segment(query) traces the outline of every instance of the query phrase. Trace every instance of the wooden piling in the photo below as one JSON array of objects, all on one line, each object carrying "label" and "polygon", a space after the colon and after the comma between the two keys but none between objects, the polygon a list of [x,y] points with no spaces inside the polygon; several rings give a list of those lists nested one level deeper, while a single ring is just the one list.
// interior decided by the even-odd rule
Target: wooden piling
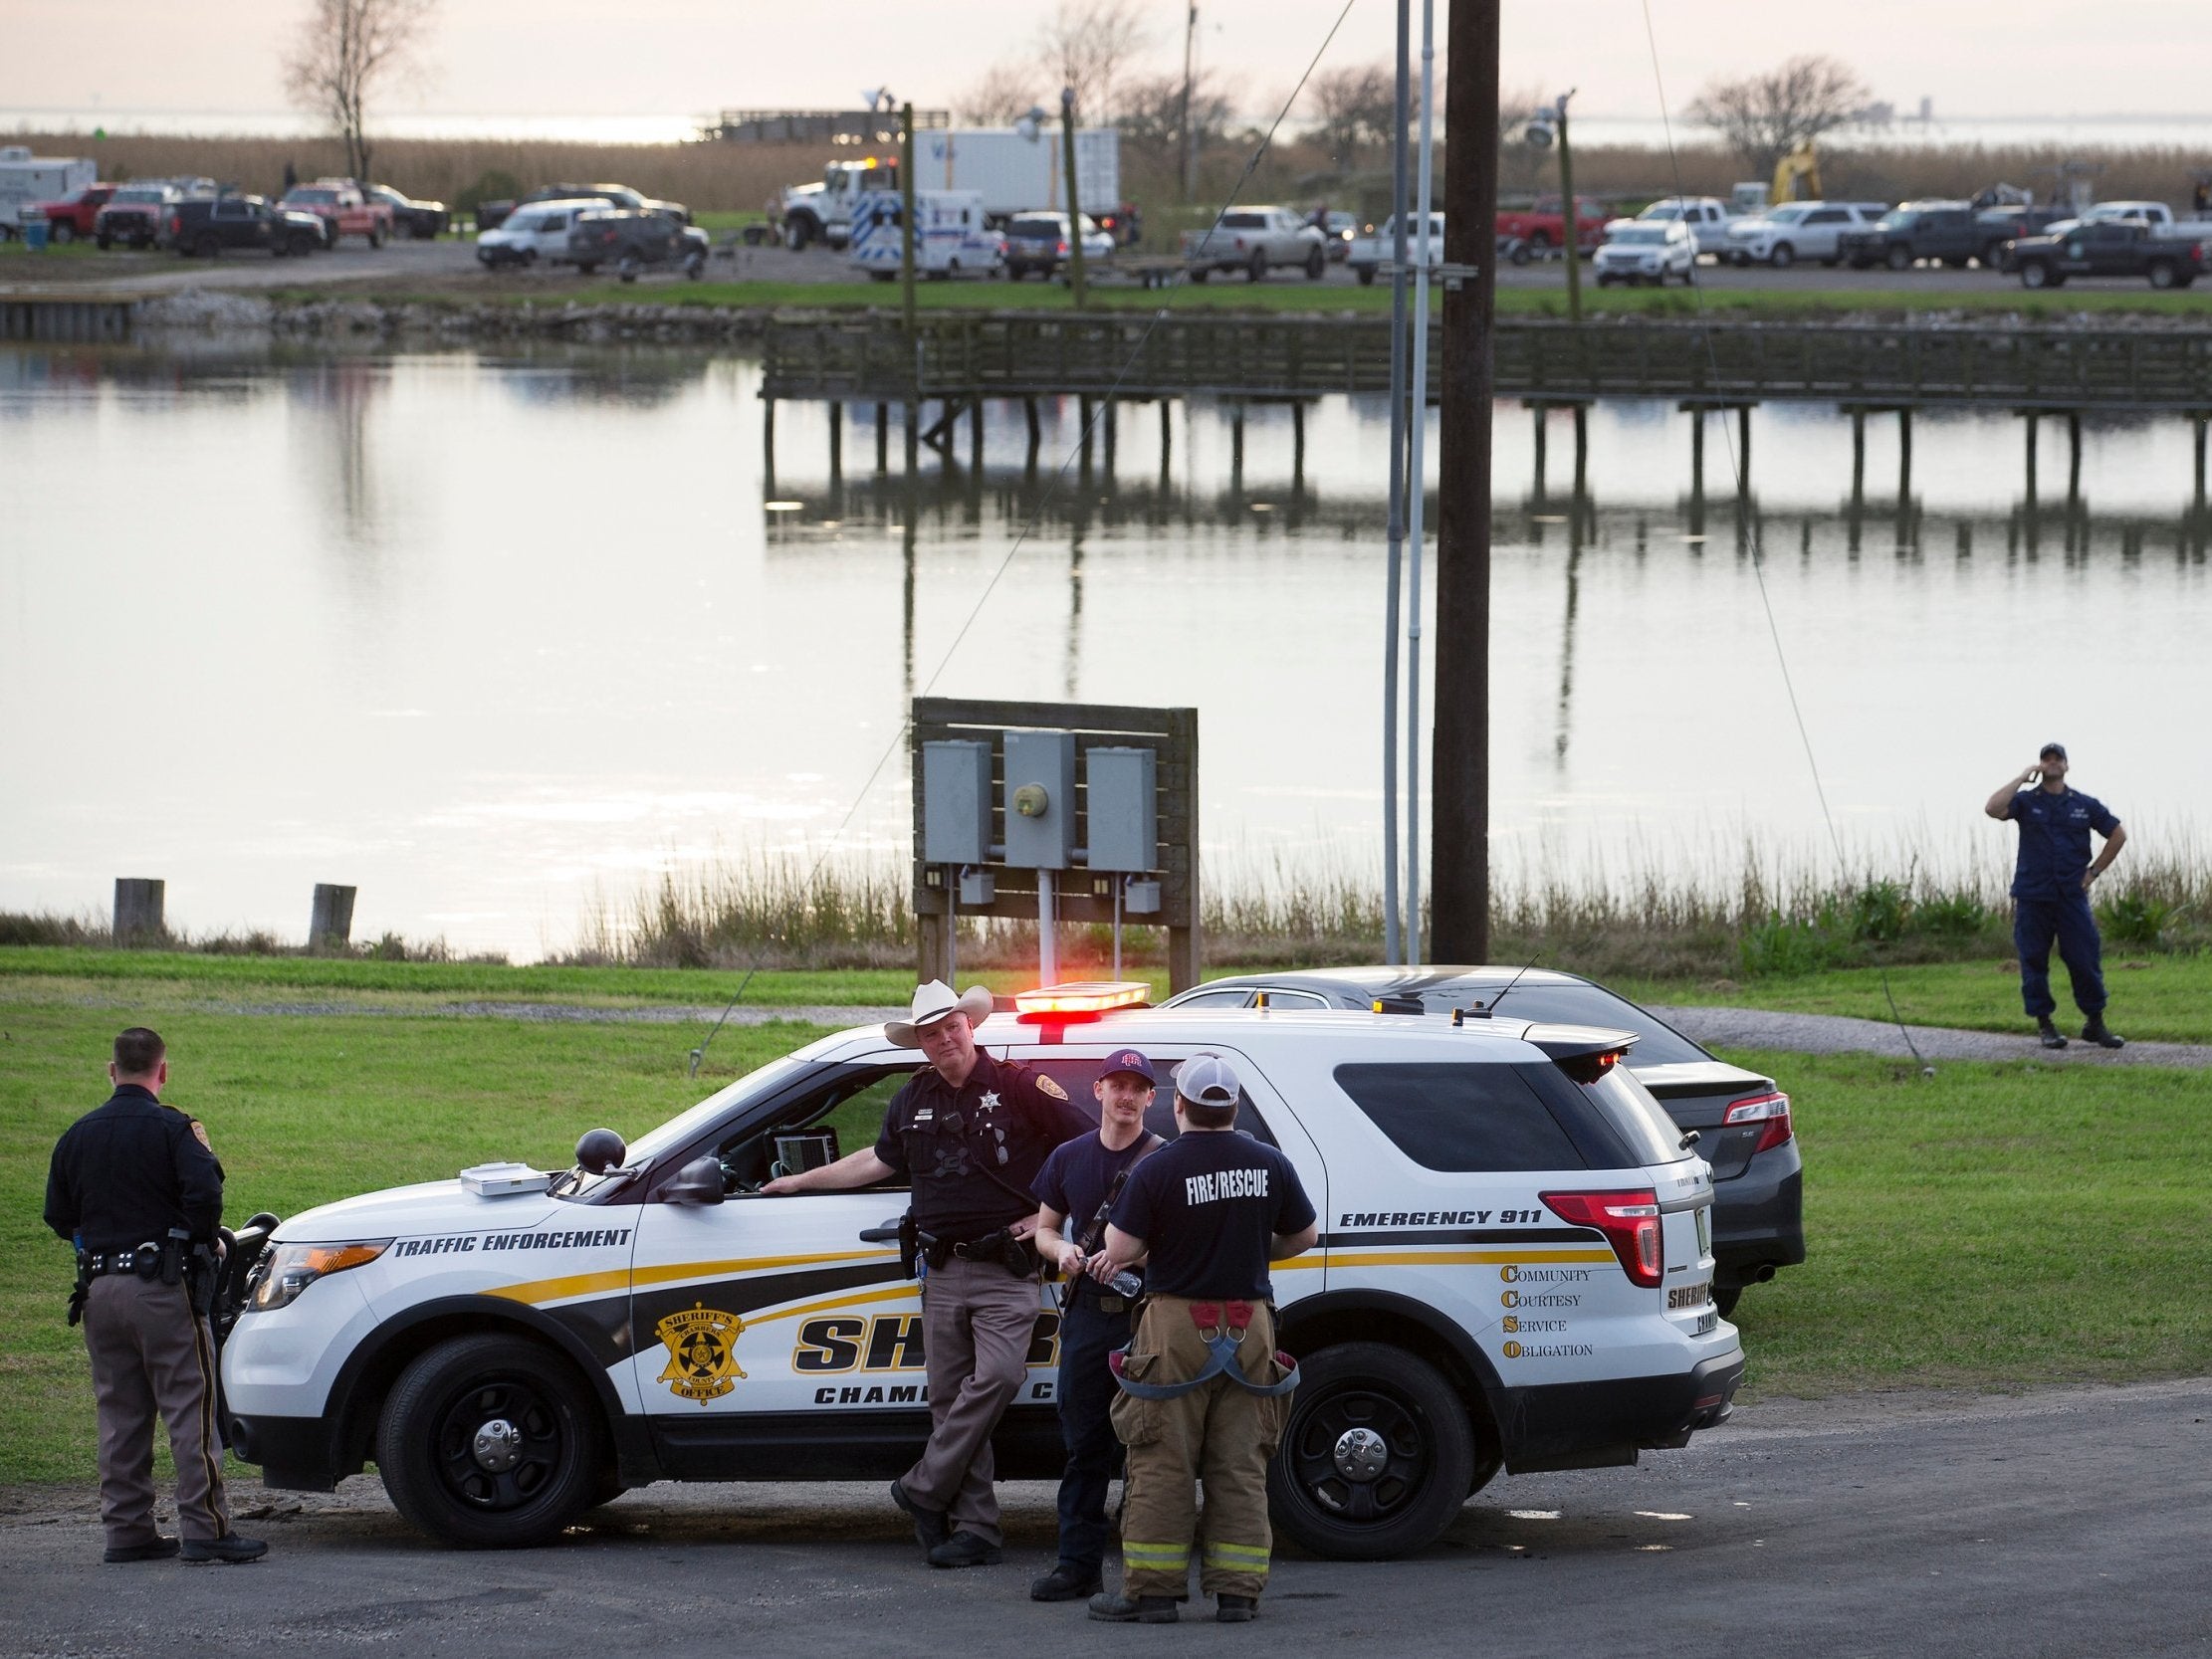
[{"label": "wooden piling", "polygon": [[1244,406],[1240,401],[1231,405],[1231,474],[1230,491],[1232,496],[1241,497],[1243,493],[1244,451]]},{"label": "wooden piling", "polygon": [[775,497],[775,462],[774,441],[775,419],[775,399],[767,397],[764,401],[764,473],[765,495],[772,499]]},{"label": "wooden piling", "polygon": [[319,883],[314,886],[308,938],[311,950],[348,944],[357,889],[353,887]]},{"label": "wooden piling", "polygon": [[842,428],[843,406],[840,401],[832,400],[828,406],[829,464],[830,488],[835,490],[841,487],[842,458]]},{"label": "wooden piling", "polygon": [[118,878],[114,884],[111,931],[115,943],[123,943],[159,939],[165,935],[165,880]]},{"label": "wooden piling", "polygon": [[880,476],[888,472],[888,428],[889,418],[888,405],[878,401],[874,406],[875,438],[875,472]]},{"label": "wooden piling", "polygon": [[979,474],[983,471],[984,459],[985,423],[983,401],[979,396],[970,406],[971,471]]},{"label": "wooden piling", "polygon": [[1303,402],[1292,402],[1293,426],[1293,496],[1302,496],[1304,492],[1305,436],[1304,407]]},{"label": "wooden piling", "polygon": [[1905,511],[1911,491],[1912,445],[1912,412],[1909,408],[1899,409],[1899,464],[1898,505],[1900,514]]}]

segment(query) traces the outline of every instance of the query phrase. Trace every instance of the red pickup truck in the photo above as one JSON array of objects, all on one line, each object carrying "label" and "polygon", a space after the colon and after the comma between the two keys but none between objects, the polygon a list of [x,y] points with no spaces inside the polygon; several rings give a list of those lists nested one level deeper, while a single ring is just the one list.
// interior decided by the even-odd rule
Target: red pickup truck
[{"label": "red pickup truck", "polygon": [[[1530,208],[1499,210],[1495,220],[1495,234],[1500,240],[1515,239],[1536,252],[1565,246],[1565,218],[1561,196],[1538,197]],[[1601,205],[1587,197],[1577,196],[1577,243],[1586,253],[1602,243],[1608,218]]]},{"label": "red pickup truck", "polygon": [[384,202],[369,198],[351,179],[321,179],[294,187],[282,197],[281,207],[313,213],[324,220],[327,243],[334,247],[341,235],[360,235],[375,249],[394,233],[394,211]]},{"label": "red pickup truck", "polygon": [[58,244],[92,237],[95,233],[95,222],[100,209],[114,193],[116,185],[111,183],[93,185],[72,192],[62,198],[39,205],[48,223],[51,240]]}]

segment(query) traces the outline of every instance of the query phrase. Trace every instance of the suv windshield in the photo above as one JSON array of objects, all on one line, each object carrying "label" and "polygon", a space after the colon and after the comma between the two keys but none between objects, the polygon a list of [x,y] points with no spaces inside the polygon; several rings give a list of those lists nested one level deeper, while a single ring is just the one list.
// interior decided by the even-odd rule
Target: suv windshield
[{"label": "suv windshield", "polygon": [[1057,219],[1043,216],[1016,217],[1008,225],[1007,234],[1012,237],[1039,239],[1056,238],[1063,234],[1062,226]]},{"label": "suv windshield", "polygon": [[1662,244],[1668,240],[1668,231],[1665,226],[1654,224],[1649,226],[1633,225],[1622,228],[1613,234],[1613,240],[1620,244],[1646,245]]}]

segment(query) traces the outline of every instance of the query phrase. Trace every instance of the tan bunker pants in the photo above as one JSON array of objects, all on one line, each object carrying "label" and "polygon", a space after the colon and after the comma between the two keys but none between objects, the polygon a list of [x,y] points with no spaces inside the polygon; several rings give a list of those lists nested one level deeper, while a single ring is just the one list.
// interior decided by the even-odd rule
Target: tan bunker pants
[{"label": "tan bunker pants", "polygon": [[[1291,1399],[1254,1396],[1224,1373],[1172,1400],[1142,1400],[1122,1392],[1112,1406],[1113,1424],[1128,1450],[1122,1533],[1125,1595],[1188,1598],[1190,1561],[1195,1541],[1200,1548],[1202,1592],[1257,1597],[1265,1586],[1272,1548],[1265,1484],[1267,1462],[1280,1439]],[[1148,1296],[1124,1367],[1131,1380],[1154,1384],[1197,1376],[1210,1358],[1207,1337],[1192,1320],[1190,1299]],[[1236,1356],[1244,1375],[1260,1383],[1278,1380],[1273,1310],[1255,1303]],[[1204,1520],[1198,1516],[1195,1483],[1205,1485]]]}]

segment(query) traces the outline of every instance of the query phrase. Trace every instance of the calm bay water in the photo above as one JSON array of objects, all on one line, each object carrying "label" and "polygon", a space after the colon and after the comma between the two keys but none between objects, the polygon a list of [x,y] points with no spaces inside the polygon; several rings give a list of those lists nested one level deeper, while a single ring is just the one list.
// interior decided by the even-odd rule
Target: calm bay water
[{"label": "calm bay water", "polygon": [[[0,909],[102,913],[116,875],[165,877],[173,925],[304,933],[315,881],[357,883],[356,937],[390,930],[528,957],[566,945],[595,896],[619,901],[662,867],[836,845],[860,859],[902,857],[911,820],[900,721],[914,693],[1199,706],[1205,840],[1217,875],[1287,864],[1363,874],[1379,864],[1384,407],[1331,399],[1309,410],[1301,482],[1287,410],[1252,410],[1238,478],[1226,408],[1176,409],[1165,477],[1155,410],[1124,410],[1113,468],[1051,480],[1077,429],[1074,402],[1046,410],[1039,479],[1026,482],[1019,407],[992,407],[983,476],[926,455],[918,478],[875,477],[872,410],[851,410],[833,483],[825,408],[778,405],[774,477],[767,476],[756,366],[743,358],[573,352],[324,355],[209,347],[180,351],[5,350],[0,365]],[[2071,743],[2078,782],[2138,821],[2199,822],[2210,812],[2206,563],[2182,533],[2191,470],[2185,424],[2093,425],[2084,438],[2081,519],[2068,522],[2064,429],[2044,432],[2040,518],[2022,513],[2022,430],[2009,417],[1918,419],[1911,514],[1896,515],[1894,423],[1870,422],[1866,505],[1850,511],[1850,427],[1830,410],[1773,406],[1754,416],[1752,514],[1738,515],[1721,425],[1708,428],[1705,499],[1689,496],[1690,419],[1664,404],[1611,404],[1591,413],[1587,513],[1570,515],[1571,426],[1551,419],[1546,497],[1536,496],[1531,417],[1499,410],[1492,671],[1495,839],[1509,871],[1727,867],[1745,837],[1818,858],[1821,812],[1766,619],[1770,605],[1830,803],[1854,849],[1909,843],[1951,864],[2004,852],[1978,803],[2052,735]],[[1766,548],[1764,600],[1748,546]]]}]

